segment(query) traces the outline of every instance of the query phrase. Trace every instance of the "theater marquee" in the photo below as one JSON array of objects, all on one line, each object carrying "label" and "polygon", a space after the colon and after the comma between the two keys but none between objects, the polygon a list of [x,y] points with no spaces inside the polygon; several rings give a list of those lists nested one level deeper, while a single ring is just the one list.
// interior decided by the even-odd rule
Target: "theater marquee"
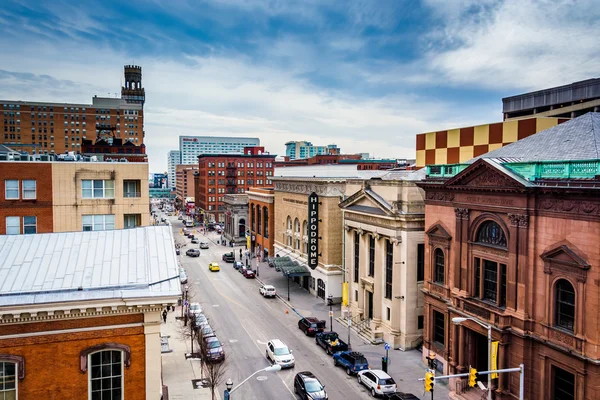
[{"label": "theater marquee", "polygon": [[308,266],[314,270],[318,266],[319,248],[319,237],[318,230],[319,214],[318,216],[319,199],[318,195],[313,191],[308,198]]}]

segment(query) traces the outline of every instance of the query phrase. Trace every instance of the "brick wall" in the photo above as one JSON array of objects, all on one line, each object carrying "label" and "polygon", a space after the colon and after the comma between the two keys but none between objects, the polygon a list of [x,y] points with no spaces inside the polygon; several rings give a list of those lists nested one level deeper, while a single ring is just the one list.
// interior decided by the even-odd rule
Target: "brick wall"
[{"label": "brick wall", "polygon": [[[23,233],[23,216],[37,216],[37,233],[46,233],[53,232],[52,188],[52,179],[51,174],[52,168],[51,163],[37,162],[0,162],[0,234],[6,234],[6,216],[19,216],[21,233]],[[5,180],[19,180],[19,200],[6,200],[5,184]],[[23,200],[22,180],[36,180],[36,200]]]}]

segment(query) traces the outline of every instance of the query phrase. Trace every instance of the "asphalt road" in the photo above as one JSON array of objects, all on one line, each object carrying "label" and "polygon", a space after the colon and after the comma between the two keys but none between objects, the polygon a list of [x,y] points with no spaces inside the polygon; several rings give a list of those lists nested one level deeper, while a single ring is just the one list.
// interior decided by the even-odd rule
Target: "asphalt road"
[{"label": "asphalt road", "polygon": [[[183,224],[174,217],[170,217],[176,239],[187,244],[181,251],[180,261],[188,274],[191,299],[200,303],[218,337],[223,344],[226,356],[227,370],[224,381],[230,377],[233,381],[235,386],[254,372],[270,365],[265,356],[266,343],[272,339],[280,339],[292,350],[296,360],[295,368],[275,372],[261,372],[247,382],[231,395],[232,399],[256,400],[261,399],[294,399],[293,379],[296,373],[303,371],[312,371],[325,387],[330,400],[343,399],[349,400],[371,398],[365,388],[357,384],[356,378],[347,376],[341,368],[334,367],[332,358],[315,344],[314,338],[306,337],[297,327],[298,316],[291,311],[286,315],[287,306],[277,298],[265,299],[258,293],[259,283],[253,279],[245,279],[232,265],[221,260],[222,254],[232,249],[214,243],[221,236],[213,232],[209,233],[205,237],[198,235],[201,239],[209,239],[210,249],[201,251],[201,256],[197,258],[185,257],[185,250],[193,246],[188,239],[180,235]],[[208,263],[218,261],[221,267],[221,272],[212,272],[208,270]],[[225,386],[223,381],[218,392],[223,393]]]}]

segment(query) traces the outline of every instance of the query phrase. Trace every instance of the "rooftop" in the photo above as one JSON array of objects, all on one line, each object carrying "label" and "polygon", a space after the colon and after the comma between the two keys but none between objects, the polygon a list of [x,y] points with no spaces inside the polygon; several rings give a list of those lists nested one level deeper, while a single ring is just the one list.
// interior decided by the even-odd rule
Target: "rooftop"
[{"label": "rooftop", "polygon": [[124,230],[55,233],[23,235],[0,235],[0,307],[5,307],[75,301],[118,299],[123,301],[145,299],[153,300],[162,297],[180,296],[179,274],[172,232],[169,226],[150,226]]}]

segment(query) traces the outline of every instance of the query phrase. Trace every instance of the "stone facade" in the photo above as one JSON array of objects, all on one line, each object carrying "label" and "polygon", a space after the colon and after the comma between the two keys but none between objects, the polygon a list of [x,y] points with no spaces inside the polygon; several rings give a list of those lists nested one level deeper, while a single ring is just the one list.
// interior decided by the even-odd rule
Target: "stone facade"
[{"label": "stone facade", "polygon": [[[344,242],[344,261],[346,280],[349,284],[348,293],[349,307],[356,326],[364,326],[373,340],[383,339],[394,348],[407,349],[414,348],[421,342],[423,309],[422,278],[416,269],[424,267],[418,255],[419,249],[423,252],[424,202],[423,192],[411,181],[371,179],[371,180],[349,180],[346,187],[347,199],[339,204],[344,214],[345,237]],[[370,250],[372,244],[374,252],[372,262]],[[360,324],[366,320],[369,324]]]},{"label": "stone facade", "polygon": [[274,217],[274,192],[273,188],[251,188],[247,193],[249,201],[249,211],[250,222],[249,224],[252,236],[251,245],[251,251],[259,253],[261,257],[269,257],[275,254],[273,243],[275,218]]},{"label": "stone facade", "polygon": [[[487,330],[469,319],[458,326],[451,323],[453,317],[467,317],[492,326],[492,339],[499,342],[498,368],[510,368],[525,364],[525,399],[551,399],[560,389],[569,398],[580,400],[600,398],[600,390],[597,383],[600,378],[599,290],[600,270],[600,198],[597,193],[598,179],[573,187],[563,182],[531,182],[519,179],[502,168],[480,159],[452,178],[443,181],[430,179],[418,184],[426,191],[425,252],[425,307],[424,356],[434,350],[444,374],[466,372],[470,365],[479,370],[487,370]],[[496,399],[513,399],[519,396],[519,374],[502,374],[492,381]],[[458,398],[470,398],[465,380],[452,380],[449,387]]]},{"label": "stone facade", "polygon": [[226,194],[223,201],[225,214],[224,235],[228,242],[234,239],[235,245],[245,245],[246,241],[246,233],[248,221],[248,195],[244,194]]},{"label": "stone facade", "polygon": [[307,264],[308,195],[313,192],[317,193],[320,202],[319,209],[319,251],[320,255],[317,269],[311,270],[311,277],[296,278],[298,283],[308,291],[325,300],[328,295],[332,295],[335,302],[340,302],[342,294],[342,245],[343,235],[342,212],[338,205],[343,198],[345,191],[345,179],[287,177],[272,178],[275,186],[274,195],[274,247],[275,255],[288,256],[305,265]]}]

